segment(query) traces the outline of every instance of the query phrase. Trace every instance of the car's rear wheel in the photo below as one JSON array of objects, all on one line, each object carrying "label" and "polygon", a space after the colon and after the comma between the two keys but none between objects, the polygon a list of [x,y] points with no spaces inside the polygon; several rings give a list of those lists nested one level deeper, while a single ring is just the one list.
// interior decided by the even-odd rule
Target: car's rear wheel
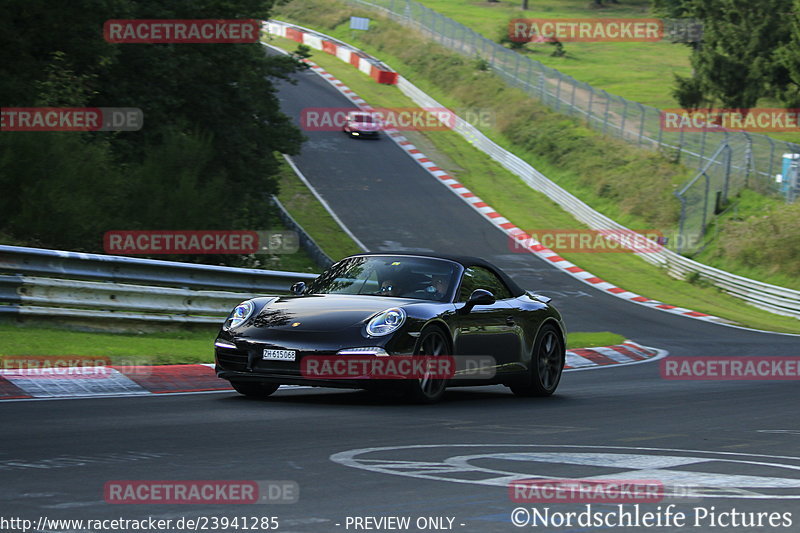
[{"label": "car's rear wheel", "polygon": [[[407,396],[412,400],[418,403],[434,403],[440,400],[444,395],[447,383],[447,379],[435,379],[428,375],[426,375],[421,378],[411,381],[408,386]],[[439,327],[428,327],[421,334],[417,349],[414,355],[421,356],[429,356],[434,357],[450,355],[449,342],[444,332]]]},{"label": "car's rear wheel", "polygon": [[231,384],[236,391],[241,394],[250,398],[266,398],[275,392],[279,388],[278,384],[254,382],[231,381]]},{"label": "car's rear wheel", "polygon": [[522,381],[510,384],[510,388],[514,394],[527,397],[538,396],[548,396],[554,393],[560,381],[564,365],[565,351],[561,335],[556,327],[550,324],[546,324],[541,329],[534,345],[529,373]]}]

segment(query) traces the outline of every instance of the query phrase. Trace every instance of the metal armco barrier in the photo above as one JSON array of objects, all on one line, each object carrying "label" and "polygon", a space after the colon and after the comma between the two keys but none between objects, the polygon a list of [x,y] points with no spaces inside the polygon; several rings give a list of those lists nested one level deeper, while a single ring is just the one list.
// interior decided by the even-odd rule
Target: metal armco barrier
[{"label": "metal armco barrier", "polygon": [[[778,191],[774,175],[780,171],[783,153],[800,153],[800,145],[772,138],[766,135],[749,132],[704,132],[666,131],[661,124],[661,110],[619,97],[580,81],[482,36],[471,29],[413,0],[346,0],[351,4],[380,12],[401,24],[418,30],[432,40],[454,52],[470,58],[480,57],[489,63],[493,71],[511,86],[519,88],[554,110],[584,119],[587,125],[607,135],[612,135],[635,145],[652,149],[675,151],[686,165],[700,170],[711,160],[711,156],[719,146],[726,145],[732,148],[730,172],[731,195],[744,185],[759,190]],[[786,194],[787,201],[792,201],[793,195]]]},{"label": "metal armco barrier", "polygon": [[9,314],[80,318],[119,319],[184,323],[219,323],[237,303],[252,297],[287,292],[293,282],[314,280],[316,274],[287,272],[207,265],[0,245],[0,313]]},{"label": "metal armco barrier", "polygon": [[314,49],[336,56],[343,61],[349,63],[371,77],[379,83],[395,85],[398,75],[395,71],[377,59],[345,43],[334,38],[314,31],[310,29],[280,21],[271,20],[262,22],[262,29],[270,34],[290,39]]},{"label": "metal armco barrier", "polygon": [[278,216],[286,227],[297,232],[299,237],[300,245],[309,255],[321,269],[326,269],[334,263],[334,262],[322,249],[295,219],[291,215],[276,196],[272,194],[271,198],[273,203],[278,210]]},{"label": "metal armco barrier", "polygon": [[[665,248],[659,253],[636,253],[640,257],[650,263],[666,269],[673,277],[684,279],[689,275],[695,273],[733,296],[743,299],[750,305],[778,314],[800,319],[800,291],[772,285],[740,276],[702,264]],[[458,117],[454,130],[467,139],[470,143],[526,182],[532,188],[543,193],[580,221],[593,229],[628,229],[596,211],[579,199],[553,182],[522,159],[499,146],[470,124]],[[398,88],[421,107],[442,107],[439,103],[401,76],[398,80]]]}]

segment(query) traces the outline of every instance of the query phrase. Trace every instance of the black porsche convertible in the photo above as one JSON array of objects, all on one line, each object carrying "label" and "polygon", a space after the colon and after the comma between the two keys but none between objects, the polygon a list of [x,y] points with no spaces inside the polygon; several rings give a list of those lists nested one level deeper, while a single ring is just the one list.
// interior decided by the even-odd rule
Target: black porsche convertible
[{"label": "black porsche convertible", "polygon": [[[373,389],[398,388],[418,402],[429,403],[441,399],[446,387],[503,384],[520,396],[549,396],[557,389],[565,362],[565,327],[561,316],[546,297],[524,291],[502,271],[480,258],[417,254],[366,253],[345,258],[330,267],[310,284],[299,282],[291,286],[292,296],[258,297],[237,305],[224,322],[214,345],[217,377],[229,380],[235,390],[249,397],[267,397],[284,384]],[[433,372],[404,379],[381,379],[367,372],[348,375],[308,375],[309,361],[350,362],[354,356],[393,364],[420,356],[457,361],[452,373],[445,375]],[[458,364],[462,360],[480,361],[480,365]]]}]

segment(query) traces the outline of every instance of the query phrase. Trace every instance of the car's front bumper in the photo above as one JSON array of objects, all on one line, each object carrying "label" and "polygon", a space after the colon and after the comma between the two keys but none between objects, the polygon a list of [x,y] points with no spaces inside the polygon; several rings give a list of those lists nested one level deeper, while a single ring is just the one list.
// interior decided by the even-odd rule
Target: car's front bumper
[{"label": "car's front bumper", "polygon": [[[380,358],[413,355],[418,337],[405,329],[387,337],[364,338],[360,328],[354,328],[348,333],[341,333],[335,343],[327,340],[325,334],[297,334],[274,332],[271,339],[236,338],[225,332],[221,332],[215,343],[215,369],[218,377],[229,380],[256,381],[275,383],[350,388],[368,388],[363,385],[385,380],[355,379],[351,380],[346,376],[328,379],[304,376],[303,371],[303,359],[311,357],[351,357],[347,355],[337,356],[337,352],[344,349],[371,347],[381,348],[391,356],[374,356]],[[263,359],[264,349],[271,350],[289,350],[295,352],[295,360],[290,361]]]},{"label": "car's front bumper", "polygon": [[380,389],[385,390],[401,387],[404,381],[398,380],[374,379],[325,379],[309,378],[299,375],[263,372],[239,372],[222,369],[219,366],[215,367],[218,377],[229,381],[256,382],[286,385],[294,385],[333,388],[360,389]]},{"label": "car's front bumper", "polygon": [[372,131],[350,130],[345,130],[351,137],[370,138],[379,137],[379,131]]}]

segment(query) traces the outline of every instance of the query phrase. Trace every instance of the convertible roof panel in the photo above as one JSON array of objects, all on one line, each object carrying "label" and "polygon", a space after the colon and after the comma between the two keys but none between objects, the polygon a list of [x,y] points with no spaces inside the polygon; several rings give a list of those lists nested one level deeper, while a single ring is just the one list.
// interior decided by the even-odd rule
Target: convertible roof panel
[{"label": "convertible roof panel", "polygon": [[508,276],[500,269],[491,263],[481,258],[469,256],[461,256],[421,252],[366,252],[368,253],[356,254],[356,256],[391,256],[428,257],[449,260],[460,264],[465,268],[473,266],[477,266],[485,268],[493,272],[500,277],[515,297],[525,294],[525,291],[521,288]]}]

